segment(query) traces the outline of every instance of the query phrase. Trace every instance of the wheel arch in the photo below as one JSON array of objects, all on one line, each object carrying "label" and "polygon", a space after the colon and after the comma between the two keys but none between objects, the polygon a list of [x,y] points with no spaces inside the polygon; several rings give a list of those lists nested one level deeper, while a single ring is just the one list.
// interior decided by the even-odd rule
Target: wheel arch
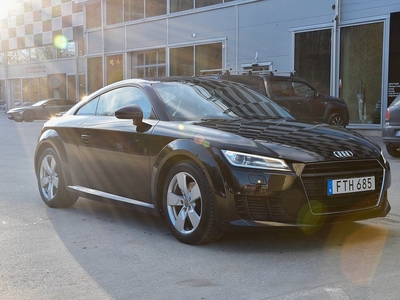
[{"label": "wheel arch", "polygon": [[22,119],[25,120],[25,116],[29,113],[30,113],[35,117],[32,119],[36,119],[36,115],[34,110],[32,109],[29,109],[25,110],[22,114]]},{"label": "wheel arch", "polygon": [[216,148],[210,147],[205,147],[202,145],[197,144],[193,141],[185,140],[176,140],[165,147],[157,158],[153,167],[152,178],[152,198],[157,210],[160,214],[163,214],[162,207],[162,195],[163,189],[166,179],[166,175],[171,168],[176,164],[182,161],[189,160],[193,161],[200,166],[214,192],[224,197],[225,195],[225,187],[221,171],[217,162]]},{"label": "wheel arch", "polygon": [[66,150],[60,137],[56,131],[52,129],[44,131],[39,138],[35,153],[34,164],[36,176],[38,176],[37,172],[40,161],[39,160],[42,152],[46,149],[50,147],[55,151],[59,158],[61,162],[62,166],[62,170],[65,180],[67,184],[71,183],[71,175],[69,169],[68,157],[66,153]]},{"label": "wheel arch", "polygon": [[337,113],[343,116],[344,117],[345,125],[346,126],[348,125],[349,121],[349,116],[348,111],[345,106],[341,106],[330,104],[328,104],[325,111],[324,118],[323,122],[327,123],[328,122],[331,115]]}]

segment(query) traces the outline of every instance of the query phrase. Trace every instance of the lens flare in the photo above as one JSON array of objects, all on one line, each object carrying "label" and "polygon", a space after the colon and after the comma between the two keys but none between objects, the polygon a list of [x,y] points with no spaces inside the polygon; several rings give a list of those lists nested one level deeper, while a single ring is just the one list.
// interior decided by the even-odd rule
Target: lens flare
[{"label": "lens flare", "polygon": [[53,42],[54,46],[60,49],[66,49],[67,47],[68,42],[67,38],[62,35],[58,35],[54,37]]}]

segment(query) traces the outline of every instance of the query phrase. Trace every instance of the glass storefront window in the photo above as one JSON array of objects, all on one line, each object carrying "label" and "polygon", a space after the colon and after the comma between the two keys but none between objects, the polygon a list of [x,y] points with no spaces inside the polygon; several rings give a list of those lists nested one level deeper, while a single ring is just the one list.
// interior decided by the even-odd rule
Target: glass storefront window
[{"label": "glass storefront window", "polygon": [[295,35],[295,66],[296,76],[306,79],[311,83],[321,92],[326,94],[330,94],[331,53],[331,29],[327,29],[325,30],[321,30],[297,33]]},{"label": "glass storefront window", "polygon": [[101,3],[93,3],[95,4],[87,5],[86,8],[86,28],[91,29],[89,28],[94,28],[101,27]]},{"label": "glass storefront window", "polygon": [[78,47],[77,52],[78,56],[84,56],[85,54],[85,41],[82,39],[77,41],[77,49]]},{"label": "glass storefront window", "polygon": [[222,43],[216,43],[212,44],[199,45],[195,46],[195,75],[200,75],[200,70],[218,69],[222,69]]},{"label": "glass storefront window", "polygon": [[[30,102],[36,102],[40,100],[39,83],[39,78],[31,78],[33,79],[29,79],[30,83],[29,85],[30,91],[29,103]],[[24,101],[25,103],[25,99],[24,97]]]},{"label": "glass storefront window", "polygon": [[122,54],[120,55],[115,55],[107,56],[106,60],[107,62],[107,84],[110,84],[118,81],[123,80],[123,56]]},{"label": "glass storefront window", "polygon": [[223,0],[196,0],[195,3],[196,8],[197,8],[213,5],[223,3]]},{"label": "glass storefront window", "polygon": [[39,80],[39,100],[49,98],[48,85],[47,80],[47,76],[43,77],[40,77]]},{"label": "glass storefront window", "polygon": [[173,76],[194,76],[194,46],[187,46],[189,47],[174,48],[170,50],[170,75]]},{"label": "glass storefront window", "polygon": [[88,92],[89,94],[103,87],[103,68],[102,57],[94,57],[92,58],[88,58],[87,61],[87,76]]},{"label": "glass storefront window", "polygon": [[30,62],[30,53],[29,49],[20,49],[22,50],[17,50],[18,62],[19,63],[26,63]]},{"label": "glass storefront window", "polygon": [[74,101],[76,101],[76,79],[75,75],[67,75],[67,89],[68,95],[67,99]]},{"label": "glass storefront window", "polygon": [[57,50],[57,58],[68,58],[75,57],[75,53],[76,49],[75,42],[68,42],[65,48],[56,48]]},{"label": "glass storefront window", "polygon": [[176,48],[172,48],[170,51],[170,76],[186,76],[200,75],[200,70],[213,69],[222,69],[222,43],[214,43],[212,44],[208,44],[191,46]]},{"label": "glass storefront window", "polygon": [[[47,76],[42,76],[44,77],[28,78],[22,79],[22,101],[20,102],[30,102],[34,103],[47,98],[49,97],[48,95]],[[14,99],[18,99],[20,97],[16,95],[18,94],[14,94]]]},{"label": "glass storefront window", "polygon": [[11,95],[12,101],[11,106],[14,107],[22,105],[21,83],[21,79],[12,79],[11,81],[10,79],[11,89]]},{"label": "glass storefront window", "polygon": [[144,18],[144,0],[124,0],[124,13],[125,21],[131,21],[140,19]]},{"label": "glass storefront window", "polygon": [[164,15],[167,13],[167,0],[146,0],[145,3],[145,17],[150,17]]},{"label": "glass storefront window", "polygon": [[111,1],[106,1],[106,17],[107,23],[108,25],[112,24],[121,23],[123,22],[123,0],[113,0]]},{"label": "glass storefront window", "polygon": [[166,76],[166,66],[165,49],[155,49],[149,51],[132,53],[132,78],[137,78],[159,76]]},{"label": "glass storefront window", "polygon": [[86,78],[84,74],[80,74],[79,77],[79,97],[78,101],[82,100],[83,98],[86,94]]},{"label": "glass storefront window", "polygon": [[187,10],[195,8],[194,7],[194,1],[192,0],[170,0],[170,11],[171,13],[183,11]]},{"label": "glass storefront window", "polygon": [[[340,35],[341,42],[340,53],[340,97],[346,100],[349,107],[350,119],[350,123],[357,124],[365,124],[380,123],[380,119],[374,121],[375,110],[379,101],[380,104],[382,87],[382,69],[383,47],[383,22],[378,23],[368,24],[341,28]],[[380,106],[379,108],[379,117],[380,115]]]},{"label": "glass storefront window", "polygon": [[56,52],[54,47],[52,46],[40,46],[42,47],[37,47],[36,51],[37,55],[37,59],[38,61],[42,61],[54,59],[56,58]]}]

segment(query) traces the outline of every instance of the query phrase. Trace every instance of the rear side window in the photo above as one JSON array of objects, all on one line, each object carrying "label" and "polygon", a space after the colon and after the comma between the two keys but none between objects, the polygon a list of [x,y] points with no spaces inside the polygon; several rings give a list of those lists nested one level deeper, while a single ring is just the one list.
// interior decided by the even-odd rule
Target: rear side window
[{"label": "rear side window", "polygon": [[52,100],[48,101],[44,104],[47,106],[54,106],[59,105],[58,102],[58,100]]},{"label": "rear side window", "polygon": [[303,83],[294,81],[293,80],[292,84],[295,96],[304,97],[309,97],[313,95],[314,94],[314,90],[309,86]]},{"label": "rear side window", "polygon": [[271,85],[273,94],[278,97],[292,96],[291,95],[291,91],[290,86],[287,81],[271,81]]}]

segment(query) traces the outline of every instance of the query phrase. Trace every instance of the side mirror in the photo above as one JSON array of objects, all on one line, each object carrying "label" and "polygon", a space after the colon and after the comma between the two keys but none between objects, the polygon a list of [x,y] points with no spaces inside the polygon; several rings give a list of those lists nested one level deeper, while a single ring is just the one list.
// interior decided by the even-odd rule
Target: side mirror
[{"label": "side mirror", "polygon": [[116,118],[121,119],[132,119],[134,125],[138,126],[144,122],[142,122],[143,118],[143,112],[141,108],[137,105],[130,105],[119,108],[115,113]]}]

